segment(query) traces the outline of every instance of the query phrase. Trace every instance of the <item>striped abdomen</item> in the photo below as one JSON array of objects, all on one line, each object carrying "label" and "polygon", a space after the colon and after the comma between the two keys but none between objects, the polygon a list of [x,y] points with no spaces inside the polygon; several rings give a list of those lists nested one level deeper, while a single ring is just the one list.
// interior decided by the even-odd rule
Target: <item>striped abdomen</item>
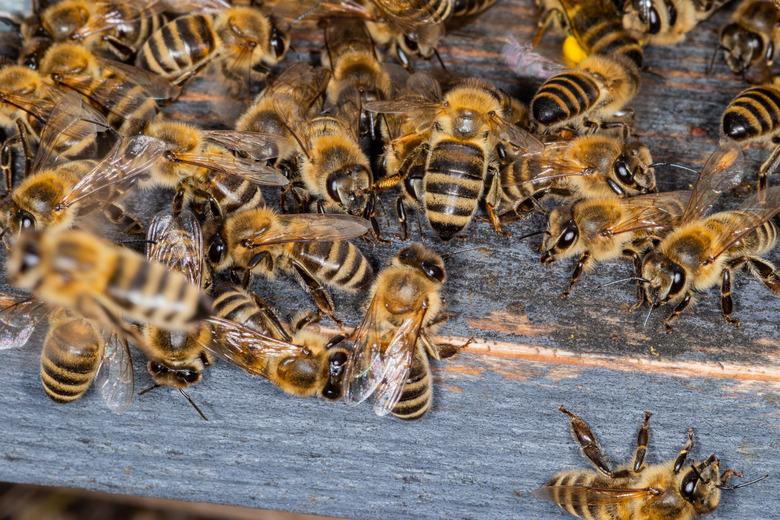
[{"label": "striped abdomen", "polygon": [[500,183],[501,193],[503,201],[513,206],[526,200],[536,194],[543,191],[548,188],[553,184],[552,180],[534,183],[530,181],[549,170],[549,161],[545,161],[541,158],[527,157],[521,157],[502,168],[500,174]]},{"label": "striped abdomen", "polygon": [[399,2],[396,0],[373,0],[373,2],[386,12],[397,18],[404,20],[407,24],[416,24],[429,22],[434,23],[441,23],[451,16],[454,0],[410,0]]},{"label": "striped abdomen", "polygon": [[177,18],[161,27],[151,35],[139,52],[136,65],[156,73],[167,79],[175,80],[187,73],[193,71],[203,64],[213,56],[219,44],[217,35],[214,30],[212,18],[205,15],[191,15]]},{"label": "striped abdomen", "polygon": [[244,178],[235,175],[220,173],[210,173],[208,180],[207,190],[215,199],[219,204],[224,214],[230,214],[239,211],[257,208],[264,205],[264,200],[262,192],[258,185]]},{"label": "striped abdomen", "polygon": [[44,390],[53,400],[64,403],[76,400],[86,392],[92,383],[100,366],[105,346],[103,337],[94,325],[86,319],[73,317],[60,311],[53,318],[41,352],[40,363],[40,375]]},{"label": "striped abdomen", "polygon": [[281,340],[290,341],[290,335],[285,327],[268,304],[257,296],[237,287],[233,287],[221,292],[214,301],[214,313],[218,317],[241,324],[262,333]]},{"label": "striped abdomen", "polygon": [[420,342],[418,342],[411,364],[410,370],[402,390],[401,396],[397,404],[392,408],[392,414],[400,419],[409,420],[418,419],[430,409],[432,402],[432,377],[427,352]]},{"label": "striped abdomen", "polygon": [[599,519],[628,518],[619,515],[618,505],[605,503],[596,505],[588,504],[585,498],[585,491],[588,487],[609,488],[610,483],[599,477],[596,473],[583,471],[572,471],[558,474],[551,479],[542,489],[546,498],[548,498],[570,514],[585,519]]},{"label": "striped abdomen", "polygon": [[427,169],[423,183],[426,214],[432,227],[443,240],[448,240],[469,224],[477,208],[482,195],[488,160],[482,148],[471,143],[452,141],[440,141],[432,149],[428,157]]},{"label": "striped abdomen", "polygon": [[105,115],[110,126],[116,130],[122,135],[134,135],[140,133],[144,128],[147,122],[152,120],[158,112],[158,107],[154,99],[138,84],[115,77],[92,80],[86,83],[82,82],[67,82],[70,86],[92,101]]},{"label": "striped abdomen", "polygon": [[297,243],[292,247],[290,255],[292,259],[302,265],[317,279],[329,285],[348,291],[353,291],[365,286],[370,282],[373,276],[373,270],[367,259],[355,245],[348,241],[328,242]]},{"label": "striped abdomen", "polygon": [[116,253],[115,262],[105,289],[106,295],[129,319],[168,330],[185,329],[197,321],[208,317],[211,313],[211,303],[209,298],[202,294],[199,288],[189,283],[185,275],[177,271],[170,270],[161,263],[147,261],[133,252],[120,250]]},{"label": "striped abdomen", "polygon": [[454,0],[453,11],[451,17],[461,17],[477,15],[487,10],[495,4],[496,0]]},{"label": "striped abdomen", "polygon": [[562,123],[584,115],[595,105],[599,98],[600,92],[598,86],[588,73],[577,70],[568,70],[550,78],[542,85],[533,98],[531,104],[531,112],[535,121],[546,126]]},{"label": "striped abdomen", "polygon": [[577,6],[567,10],[571,15],[569,19],[571,30],[581,47],[590,55],[595,54],[607,56],[623,56],[631,60],[641,69],[643,62],[643,51],[637,39],[629,35],[624,29],[621,17],[610,2],[599,0],[590,0],[586,2],[578,2]]},{"label": "striped abdomen", "polygon": [[[729,250],[728,254],[734,257],[747,255],[758,256],[765,254],[773,249],[777,241],[777,229],[771,220],[765,222],[740,239],[740,243]],[[740,220],[745,228],[749,227],[756,220],[756,214],[751,212],[747,212],[735,210],[714,215],[710,218],[725,227],[726,221],[730,221],[735,218]],[[729,226],[725,229],[732,229]]]},{"label": "striped abdomen", "polygon": [[737,141],[759,140],[772,137],[780,130],[780,89],[770,85],[762,85],[745,89],[732,100],[724,112],[722,119],[722,130],[723,134]]}]

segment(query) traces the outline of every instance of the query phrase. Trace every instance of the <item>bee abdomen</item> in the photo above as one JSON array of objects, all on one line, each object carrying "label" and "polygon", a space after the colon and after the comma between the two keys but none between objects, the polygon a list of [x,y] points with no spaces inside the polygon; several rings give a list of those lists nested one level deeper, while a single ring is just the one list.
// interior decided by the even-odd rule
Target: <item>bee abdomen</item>
[{"label": "bee abdomen", "polygon": [[48,333],[41,353],[40,364],[40,377],[44,390],[49,397],[58,402],[69,402],[80,398],[89,388],[97,373],[102,355],[100,338],[97,337],[98,332],[84,320],[77,319],[53,327]]},{"label": "bee abdomen", "polygon": [[432,387],[430,367],[427,354],[422,346],[418,343],[409,373],[403,387],[401,397],[392,410],[392,414],[400,419],[409,420],[418,419],[430,409],[432,402]]},{"label": "bee abdomen", "polygon": [[454,0],[454,4],[453,8],[452,17],[458,17],[473,16],[484,12],[495,4],[496,0]]},{"label": "bee abdomen", "polygon": [[589,54],[597,54],[609,56],[619,55],[624,56],[641,68],[643,63],[643,51],[638,41],[627,34],[619,20],[608,17],[593,25],[583,36],[586,47],[590,50]]},{"label": "bee abdomen", "polygon": [[108,123],[122,135],[133,135],[139,133],[143,128],[145,124],[156,116],[158,109],[156,102],[138,85],[125,81],[108,79],[100,82],[95,89],[96,97],[105,100],[102,107],[107,113]]},{"label": "bee abdomen", "polygon": [[373,270],[368,261],[359,249],[353,244],[347,241],[339,241],[337,242],[318,242],[303,244],[297,247],[297,255],[301,262],[319,279],[331,285],[347,290],[356,290],[367,285],[373,277]]},{"label": "bee abdomen", "polygon": [[215,52],[218,44],[212,21],[210,17],[203,15],[191,15],[177,18],[163,26],[152,34],[146,42],[139,53],[137,61],[137,65],[170,79],[178,76],[183,72],[199,65]]},{"label": "bee abdomen", "polygon": [[549,78],[540,88],[531,101],[531,110],[534,120],[543,125],[552,125],[578,116],[584,113],[594,105],[599,96],[599,90],[597,84],[584,73],[576,71],[567,71]]},{"label": "bee abdomen", "polygon": [[261,189],[256,184],[235,175],[225,175],[214,178],[211,183],[213,187],[210,191],[217,201],[225,214],[231,214],[240,211],[256,208],[264,204],[264,200]]},{"label": "bee abdomen", "polygon": [[605,518],[616,518],[610,515],[610,505],[589,505],[581,494],[585,493],[588,486],[592,486],[596,476],[591,473],[577,471],[562,473],[553,477],[546,485],[551,488],[551,499],[571,515],[588,520],[595,520]]},{"label": "bee abdomen", "polygon": [[722,120],[722,130],[725,135],[737,141],[744,141],[771,135],[780,130],[780,89],[767,85],[747,88],[732,100],[724,112]]}]

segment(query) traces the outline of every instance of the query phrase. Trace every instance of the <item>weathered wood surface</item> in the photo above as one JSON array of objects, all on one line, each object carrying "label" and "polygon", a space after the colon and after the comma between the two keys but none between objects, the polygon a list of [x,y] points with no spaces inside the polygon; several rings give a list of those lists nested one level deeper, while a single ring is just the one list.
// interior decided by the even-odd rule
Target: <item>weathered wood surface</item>
[{"label": "weathered wood surface", "polygon": [[[191,393],[211,420],[203,423],[178,394],[160,390],[143,396],[122,416],[111,415],[94,394],[68,407],[55,405],[44,396],[37,378],[40,333],[26,349],[2,352],[0,406],[0,480],[61,485],[152,496],[227,503],[354,518],[564,518],[554,506],[538,501],[528,493],[561,468],[584,467],[557,407],[562,404],[586,416],[617,463],[630,456],[634,435],[644,409],[654,410],[651,460],[672,457],[683,442],[687,426],[697,427],[700,457],[715,451],[723,461],[753,475],[771,473],[774,479],[725,496],[723,506],[709,518],[768,518],[780,507],[776,483],[780,470],[777,446],[780,441],[780,302],[746,274],[736,279],[736,311],[744,326],[737,330],[721,321],[715,290],[680,321],[673,335],[663,334],[658,311],[643,328],[644,313],[626,313],[633,294],[630,286],[601,284],[631,275],[628,264],[604,265],[585,277],[567,302],[557,299],[573,265],[540,266],[533,238],[526,243],[496,237],[484,222],[471,228],[468,239],[445,245],[423,238],[440,252],[483,246],[447,259],[450,278],[444,291],[453,317],[442,330],[446,340],[479,339],[465,353],[436,367],[435,408],[422,421],[412,424],[374,416],[368,406],[353,408],[312,400],[295,400],[229,366],[217,365]],[[728,15],[720,12],[676,48],[646,50],[647,62],[662,78],[646,75],[639,98],[634,102],[640,134],[646,137],[656,160],[673,160],[699,167],[716,144],[719,115],[729,99],[744,86],[721,65],[709,76],[704,72],[717,38],[713,31]],[[441,53],[450,71],[484,77],[527,99],[537,82],[515,78],[497,57],[507,35],[527,40],[537,17],[529,0],[501,0],[476,23],[448,35]],[[181,104],[168,109],[179,117],[206,125],[224,125],[228,105],[213,86],[198,82]],[[307,298],[290,280],[256,283],[257,291],[291,315]],[[687,187],[694,175],[668,169],[658,173],[661,189]],[[307,59],[321,42],[313,31],[297,31],[296,57]],[[400,246],[361,244],[379,268]],[[356,324],[362,299],[337,296],[341,315]],[[161,196],[139,203],[146,221],[167,201]],[[510,227],[518,235],[538,228],[543,222],[538,217]],[[138,387],[149,383],[140,358],[136,360]],[[750,151],[750,165],[756,166],[762,151]],[[386,204],[389,230],[393,229],[391,204]],[[552,36],[544,43],[552,49],[561,42]]]}]

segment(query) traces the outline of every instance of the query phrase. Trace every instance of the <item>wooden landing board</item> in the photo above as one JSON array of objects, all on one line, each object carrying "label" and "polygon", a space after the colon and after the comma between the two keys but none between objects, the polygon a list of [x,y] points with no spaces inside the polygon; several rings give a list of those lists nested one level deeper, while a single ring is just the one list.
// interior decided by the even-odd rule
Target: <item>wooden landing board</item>
[{"label": "wooden landing board", "polygon": [[[177,392],[156,391],[139,398],[129,412],[117,417],[106,410],[94,394],[71,406],[54,405],[44,396],[36,375],[41,333],[24,350],[0,352],[0,366],[0,480],[70,486],[132,494],[217,502],[354,518],[565,518],[553,507],[528,494],[559,469],[584,467],[557,406],[563,404],[587,418],[616,462],[628,459],[643,409],[654,411],[650,460],[673,457],[684,440],[687,426],[696,427],[699,437],[698,457],[715,451],[724,463],[754,475],[770,473],[774,479],[724,496],[724,505],[708,519],[763,518],[780,506],[776,491],[780,465],[776,446],[780,443],[780,301],[747,275],[737,277],[735,293],[736,312],[744,326],[737,330],[721,321],[716,290],[706,295],[680,322],[672,335],[663,334],[660,320],[666,311],[656,311],[643,328],[644,313],[627,313],[633,294],[630,286],[601,284],[631,275],[628,264],[603,265],[584,277],[567,302],[557,299],[573,265],[540,266],[534,238],[524,242],[496,237],[485,223],[476,224],[466,239],[440,244],[424,229],[424,241],[442,253],[480,246],[449,258],[445,295],[452,318],[441,330],[447,341],[458,342],[473,336],[478,340],[456,359],[436,365],[435,409],[422,421],[412,424],[373,416],[369,407],[352,408],[313,400],[295,400],[225,364],[215,367],[191,393],[211,420],[203,423]],[[711,76],[704,72],[716,40],[714,31],[728,16],[720,12],[678,47],[646,50],[647,63],[661,78],[646,74],[639,97],[633,102],[639,128],[657,161],[674,161],[698,167],[716,145],[719,117],[728,100],[744,86],[720,64]],[[498,58],[507,34],[526,41],[533,31],[537,13],[529,0],[502,0],[476,23],[448,35],[441,53],[450,71],[484,77],[527,99],[538,82],[517,79]],[[228,103],[215,85],[199,81],[168,113],[208,126],[225,126]],[[258,281],[254,287],[288,316],[309,306],[306,297],[290,280]],[[136,198],[136,207],[146,222],[170,200],[170,193]],[[657,172],[661,189],[683,188],[695,179],[691,173],[671,169]],[[401,247],[398,242],[388,245],[360,244],[378,269]],[[317,32],[297,30],[296,57],[307,58],[322,42]],[[339,313],[351,324],[359,322],[362,299],[338,296]],[[509,227],[517,236],[538,228],[544,223],[539,217]],[[136,361],[138,388],[149,385],[140,355]],[[386,199],[387,231],[394,232],[392,199]],[[755,168],[763,153],[752,149],[747,164]],[[551,36],[544,44],[553,51],[561,40]]]}]

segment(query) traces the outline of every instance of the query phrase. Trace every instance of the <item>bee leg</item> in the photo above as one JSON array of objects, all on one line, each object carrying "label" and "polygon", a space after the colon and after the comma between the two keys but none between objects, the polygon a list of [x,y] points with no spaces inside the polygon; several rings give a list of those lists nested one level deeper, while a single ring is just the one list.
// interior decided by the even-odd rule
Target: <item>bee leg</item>
[{"label": "bee leg", "polygon": [[722,314],[725,320],[738,328],[740,324],[739,319],[732,318],[733,307],[732,292],[732,274],[730,269],[725,269],[722,271],[721,290],[721,308]]},{"label": "bee leg", "polygon": [[172,214],[175,216],[179,216],[183,208],[184,199],[185,195],[185,191],[184,186],[180,184],[177,189],[172,202]]},{"label": "bee leg", "polygon": [[287,341],[291,339],[284,326],[276,314],[267,303],[260,298],[256,294],[252,293],[252,297],[260,312],[267,327],[272,333],[273,337]]},{"label": "bee leg", "polygon": [[321,214],[325,214],[326,213],[324,205],[324,203],[320,198],[316,203],[316,209],[317,213]]},{"label": "bee leg", "polygon": [[130,214],[120,205],[116,203],[111,203],[103,208],[102,213],[114,224],[121,227],[124,232],[132,235],[145,236],[145,229],[139,220],[134,216]]},{"label": "bee leg", "polygon": [[672,331],[671,323],[676,320],[679,316],[685,309],[690,303],[692,299],[692,294],[689,292],[687,292],[682,300],[677,305],[669,316],[664,320],[664,324],[666,332],[669,333]]},{"label": "bee leg", "polygon": [[291,262],[294,275],[303,288],[307,291],[318,309],[337,324],[341,326],[343,322],[335,317],[334,304],[333,298],[324,286],[302,265],[295,261]]},{"label": "bee leg", "polygon": [[594,434],[585,420],[561,406],[559,410],[570,418],[570,423],[573,435],[580,447],[584,456],[592,462],[598,471],[608,477],[612,477],[613,473],[609,467]]},{"label": "bee leg", "polygon": [[319,312],[308,312],[290,324],[293,332],[297,332],[307,327],[320,321],[322,316]]},{"label": "bee leg", "polygon": [[720,478],[721,482],[720,485],[723,486],[727,485],[730,480],[735,477],[740,478],[744,476],[742,473],[734,469],[727,469],[722,472]]},{"label": "bee leg", "polygon": [[375,195],[372,195],[369,199],[363,216],[368,220],[371,226],[371,232],[375,240],[382,243],[390,243],[390,240],[382,238],[378,222],[376,218],[376,214],[375,207],[377,199]]},{"label": "bee leg", "polygon": [[764,284],[767,288],[775,294],[780,296],[780,275],[774,265],[767,261],[761,258],[752,257],[749,259],[751,270]]},{"label": "bee leg", "polygon": [[568,288],[561,294],[561,298],[564,299],[568,298],[569,294],[580,277],[583,271],[589,266],[590,262],[591,256],[590,252],[585,251],[580,257],[571,276]]},{"label": "bee leg", "polygon": [[[634,268],[637,277],[641,277],[642,269],[642,257],[638,252],[632,249],[626,249],[621,253],[625,256],[633,260]],[[636,285],[637,302],[632,305],[629,310],[630,312],[634,312],[643,306],[646,302],[646,295],[641,280],[637,280]]]},{"label": "bee leg", "polygon": [[20,142],[23,150],[25,162],[24,177],[28,177],[31,173],[33,162],[33,155],[32,148],[30,144],[30,140],[31,138],[28,127],[23,123],[21,119],[17,119],[16,123]]},{"label": "bee leg", "polygon": [[485,199],[485,209],[491,226],[498,235],[505,237],[511,237],[511,232],[503,230],[501,221],[496,211],[496,207],[500,204],[500,191],[499,182],[500,176],[498,170],[493,166],[489,167],[490,184],[490,188]]},{"label": "bee leg", "polygon": [[409,240],[408,230],[406,209],[404,203],[403,196],[399,194],[399,196],[396,200],[396,209],[397,217],[400,229],[400,239],[404,241]]},{"label": "bee leg", "polygon": [[123,62],[127,61],[135,55],[136,49],[119,40],[119,39],[111,35],[104,35],[102,39],[104,43],[106,43],[111,53],[116,56],[118,60]]},{"label": "bee leg", "polygon": [[6,140],[5,140],[0,151],[0,167],[3,172],[5,184],[5,189],[7,193],[13,192],[14,180],[14,171],[13,166],[14,156],[11,143],[17,138],[11,138]]},{"label": "bee leg", "polygon": [[234,266],[230,269],[229,274],[232,283],[236,284],[245,289],[248,287],[251,279],[251,271],[248,269],[239,268]]},{"label": "bee leg", "polygon": [[562,12],[557,9],[547,9],[541,16],[537,26],[537,30],[532,40],[532,47],[535,47],[539,45],[544,34],[550,25],[556,22],[564,24],[565,18]]},{"label": "bee leg", "polygon": [[674,464],[673,468],[674,474],[679,473],[686,461],[689,453],[694,447],[694,430],[689,427],[687,435],[687,440],[685,444],[678,454]]},{"label": "bee leg", "polygon": [[211,211],[213,216],[218,222],[222,222],[224,219],[224,217],[221,206],[213,194],[205,190],[198,188],[193,189],[193,194],[197,197],[202,198],[208,202]]},{"label": "bee leg", "polygon": [[638,474],[643,468],[643,464],[647,449],[649,438],[649,420],[652,415],[651,412],[646,411],[644,415],[644,419],[637,436],[637,444],[634,456],[633,471]]},{"label": "bee leg", "polygon": [[772,151],[769,156],[761,165],[758,171],[758,178],[757,180],[758,188],[759,193],[767,188],[767,176],[774,173],[780,165],[780,143],[775,142],[775,147]]}]

